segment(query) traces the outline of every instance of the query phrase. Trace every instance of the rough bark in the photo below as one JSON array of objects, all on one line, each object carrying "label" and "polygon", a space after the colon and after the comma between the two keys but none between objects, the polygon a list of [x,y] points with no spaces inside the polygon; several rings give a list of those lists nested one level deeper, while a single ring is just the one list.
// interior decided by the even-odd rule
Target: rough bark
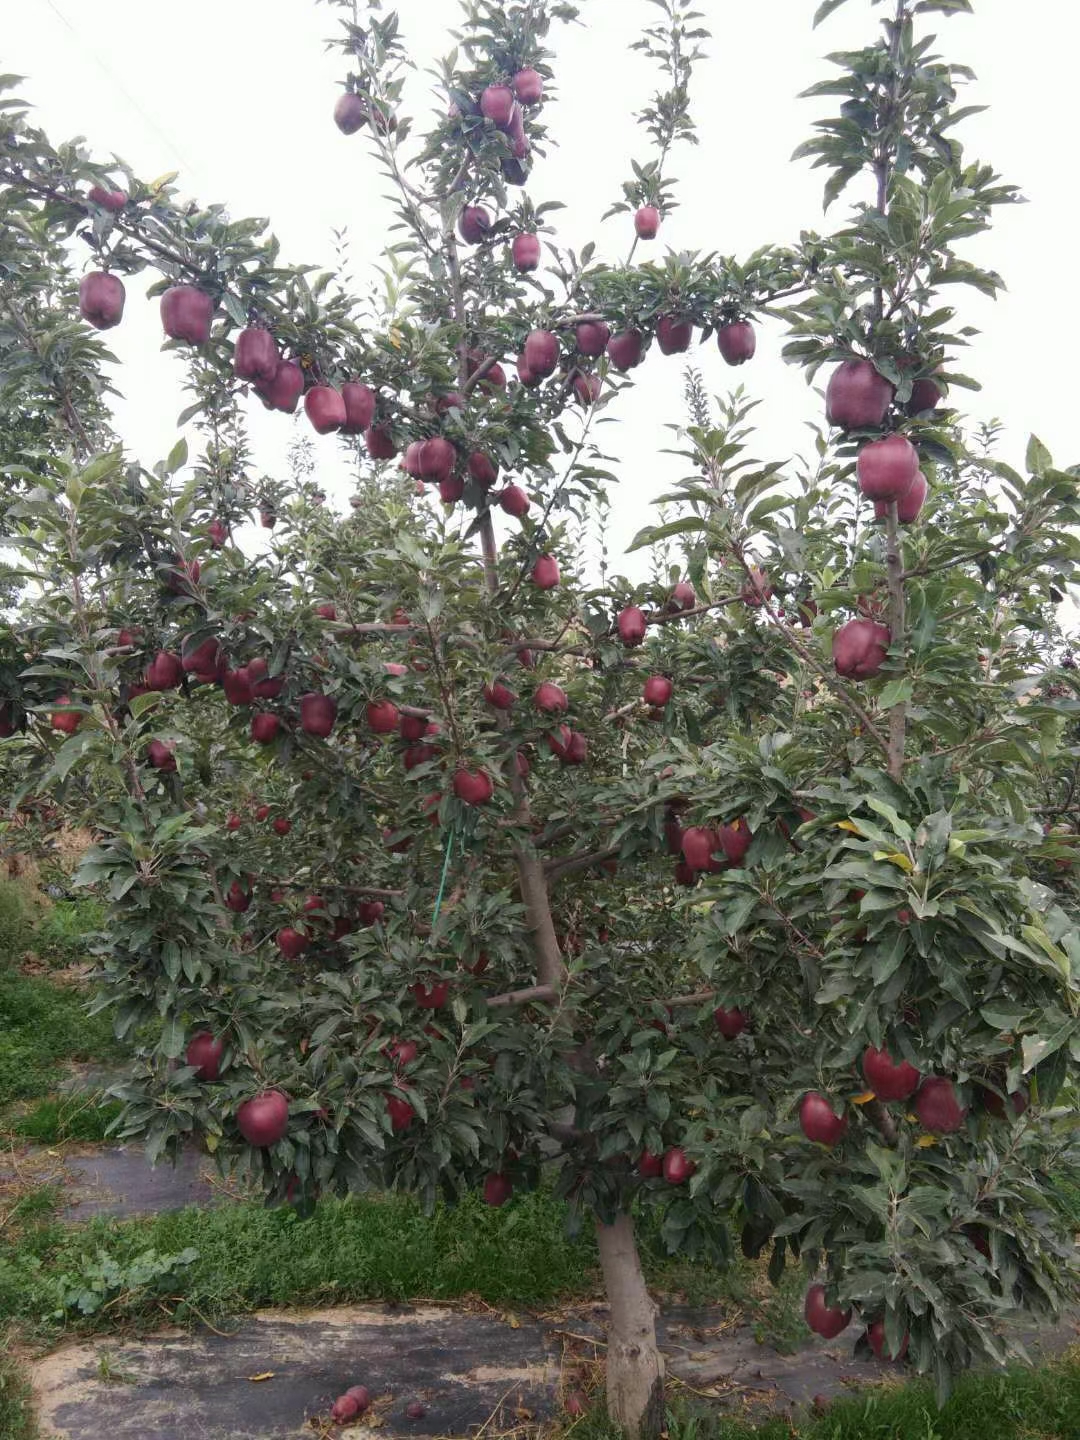
[{"label": "rough bark", "polygon": [[655,1324],[656,1308],[646,1288],[636,1244],[632,1217],[624,1212],[611,1225],[597,1221],[597,1240],[610,1311],[608,1331],[606,1390],[609,1415],[632,1440],[654,1440],[664,1429],[664,1362],[657,1345]]}]

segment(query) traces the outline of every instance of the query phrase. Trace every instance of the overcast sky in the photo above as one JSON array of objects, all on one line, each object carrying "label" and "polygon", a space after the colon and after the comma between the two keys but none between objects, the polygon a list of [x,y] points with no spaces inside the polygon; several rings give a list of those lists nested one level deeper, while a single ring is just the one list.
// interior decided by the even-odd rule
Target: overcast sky
[{"label": "overcast sky", "polygon": [[[183,192],[228,204],[233,214],[269,216],[288,260],[332,264],[332,230],[348,229],[355,276],[368,281],[385,242],[384,183],[362,137],[342,137],[331,122],[341,61],[322,44],[337,23],[336,13],[309,0],[187,0],[182,10],[137,0],[0,0],[4,68],[28,77],[23,89],[54,142],[81,133],[102,157],[118,152],[147,180],[176,169]],[[1008,459],[1021,457],[1028,432],[1039,433],[1061,465],[1080,459],[1074,436],[1078,304],[1073,261],[1080,214],[1073,168],[1075,49],[1066,0],[977,0],[975,17],[931,18],[940,53],[973,66],[978,77],[962,100],[992,107],[961,128],[969,157],[989,161],[1032,202],[1000,213],[995,230],[962,253],[1002,272],[1010,289],[996,304],[952,287],[965,319],[982,330],[964,367],[985,385],[981,395],[962,398],[973,415],[1006,420]],[[816,0],[700,0],[713,40],[695,76],[692,99],[701,145],[674,153],[680,205],[644,254],[660,257],[666,247],[745,255],[763,243],[792,243],[801,231],[842,223],[843,205],[822,218],[820,174],[788,157],[830,102],[795,98],[802,89],[831,72],[822,56],[870,41],[884,11],[852,0],[816,32],[809,27]],[[627,252],[629,217],[597,222],[629,172],[629,158],[647,159],[647,138],[631,119],[656,82],[650,65],[627,47],[658,12],[644,0],[583,0],[584,26],[557,30],[557,93],[545,116],[560,147],[535,167],[529,189],[534,201],[562,199],[568,208],[554,216],[560,239],[576,246],[597,236],[600,254],[616,260]],[[603,443],[619,459],[610,548],[617,551],[649,517],[648,505],[680,468],[660,451],[672,440],[663,424],[682,421],[682,365],[654,349],[631,396],[617,402],[623,425],[602,427]],[[140,301],[144,280],[132,279],[124,323],[108,337],[119,359],[119,429],[146,465],[166,455],[176,437],[175,417],[186,403],[178,361],[161,353],[157,305]],[[714,394],[741,380],[760,399],[757,455],[777,459],[806,444],[805,422],[821,412],[803,377],[780,362],[781,327],[766,325],[754,363],[734,372],[723,365],[712,343],[692,352]],[[445,29],[459,13],[450,0],[399,0],[403,33],[421,69],[448,46]],[[256,454],[265,469],[279,469],[293,423],[253,405]],[[334,438],[317,440],[334,498],[347,494]],[[421,114],[430,101],[430,79],[418,72],[406,107]]]}]

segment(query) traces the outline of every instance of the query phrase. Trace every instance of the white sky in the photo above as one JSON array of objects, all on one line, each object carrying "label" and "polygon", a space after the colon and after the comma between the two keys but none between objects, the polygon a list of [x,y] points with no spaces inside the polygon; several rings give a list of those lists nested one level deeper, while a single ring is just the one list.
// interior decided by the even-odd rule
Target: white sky
[{"label": "white sky", "polygon": [[[28,77],[23,89],[54,142],[81,133],[102,157],[118,151],[147,180],[177,168],[184,192],[228,204],[233,214],[269,216],[288,260],[332,264],[334,228],[350,231],[353,274],[368,281],[384,243],[386,185],[361,136],[342,137],[330,118],[342,62],[322,44],[337,24],[337,13],[307,0],[187,0],[181,9],[141,0],[0,0],[4,68]],[[964,319],[983,330],[965,367],[984,383],[983,393],[963,400],[976,417],[1001,416],[1008,424],[1007,458],[1018,461],[1029,431],[1037,432],[1063,466],[1079,458],[1072,431],[1076,363],[1072,347],[1080,306],[1071,276],[1080,209],[1067,137],[1074,129],[1075,47],[1066,0],[976,0],[976,17],[921,22],[939,35],[938,52],[973,66],[978,77],[961,102],[991,105],[960,130],[969,157],[988,160],[1032,202],[1000,212],[995,230],[962,253],[1003,273],[1010,290],[997,304],[951,287]],[[868,42],[884,11],[853,0],[813,33],[814,0],[701,0],[712,56],[696,73],[692,102],[702,144],[675,152],[680,204],[645,253],[661,256],[665,247],[745,255],[761,244],[794,242],[800,231],[841,224],[842,206],[821,217],[821,173],[788,158],[831,102],[794,97],[830,71],[822,55]],[[596,223],[629,171],[629,158],[647,159],[646,138],[631,119],[655,84],[653,70],[627,46],[660,13],[644,0],[583,0],[587,26],[556,30],[558,96],[545,115],[560,148],[535,167],[529,189],[534,201],[561,198],[569,207],[552,217],[560,238],[576,247],[596,236],[600,254],[616,260],[627,252],[629,216]],[[599,431],[621,475],[608,542],[616,553],[650,517],[649,503],[681,469],[659,451],[672,442],[664,422],[682,422],[682,365],[654,350],[614,412],[626,423]],[[186,403],[178,361],[161,353],[157,304],[141,301],[141,278],[132,278],[124,323],[107,338],[120,360],[118,420],[127,443],[147,465],[167,454],[175,438],[175,418]],[[772,323],[760,334],[757,359],[736,372],[723,365],[713,343],[691,352],[714,393],[741,381],[760,399],[757,455],[778,458],[805,444],[804,422],[821,414],[800,373],[780,362],[781,328]],[[446,31],[460,12],[449,0],[398,0],[403,32],[421,68],[448,46]],[[253,404],[252,432],[260,465],[279,470],[293,422]],[[328,489],[338,501],[346,494],[336,440],[317,440]],[[422,115],[431,87],[421,72],[407,108]]]}]

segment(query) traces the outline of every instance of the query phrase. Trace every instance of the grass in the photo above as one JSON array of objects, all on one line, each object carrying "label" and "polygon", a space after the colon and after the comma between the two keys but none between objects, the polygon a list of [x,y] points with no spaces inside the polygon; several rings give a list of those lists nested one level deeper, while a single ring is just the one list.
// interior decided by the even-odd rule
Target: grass
[{"label": "grass", "polygon": [[19,1138],[39,1144],[53,1145],[66,1142],[92,1143],[105,1141],[108,1137],[108,1127],[121,1111],[122,1103],[104,1099],[98,1092],[60,1097],[48,1097],[38,1101],[28,1111],[10,1116],[7,1126],[9,1132]]},{"label": "grass", "polygon": [[0,1435],[5,1440],[38,1440],[39,1432],[33,1415],[30,1386],[24,1372],[12,1355],[4,1335],[0,1331]]}]

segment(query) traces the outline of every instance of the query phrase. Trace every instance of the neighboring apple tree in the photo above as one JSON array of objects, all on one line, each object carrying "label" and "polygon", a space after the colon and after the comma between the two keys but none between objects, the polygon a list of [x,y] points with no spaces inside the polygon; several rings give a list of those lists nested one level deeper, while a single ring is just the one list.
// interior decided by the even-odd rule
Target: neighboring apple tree
[{"label": "neighboring apple tree", "polygon": [[[334,274],[284,263],[266,230],[47,140],[16,101],[0,121],[0,207],[19,244],[0,278],[7,534],[31,579],[5,644],[0,711],[13,804],[47,794],[96,833],[78,879],[111,902],[100,954],[103,1004],[137,1050],[121,1126],[159,1158],[194,1136],[271,1197],[307,1209],[323,1194],[399,1186],[431,1203],[476,1189],[493,1205],[547,1179],[596,1230],[609,1301],[608,1405],[631,1434],[655,1435],[663,1422],[663,1371],[631,1217],[655,1207],[671,1250],[722,1262],[735,1251],[807,1267],[807,1322],[832,1337],[858,1315],[861,1346],[932,1373],[942,1394],[958,1368],[1006,1355],[1010,1319],[1054,1312],[1076,1288],[1075,1249],[1049,1177],[1076,1156],[1070,1112],[1056,1103],[1080,1059],[1080,941],[1074,901],[1076,683],[1054,609],[1077,574],[1077,481],[1032,440],[1023,474],[998,461],[990,433],[967,439],[952,405],[968,340],[946,298],[967,284],[993,295],[1001,282],[960,253],[1015,191],[961,152],[955,91],[966,72],[935,57],[921,20],[971,9],[966,0],[890,0],[879,40],[842,56],[816,93],[839,102],[802,151],[827,171],[827,200],[871,178],[840,230],[739,260],[684,254],[638,262],[674,201],[669,156],[694,131],[687,100],[703,34],[685,0],[665,0],[641,42],[665,77],[641,118],[652,145],[615,203],[631,258],[616,265],[558,247],[554,206],[533,200],[554,73],[549,31],[577,7],[470,0],[443,74],[446,116],[414,138],[405,93],[419,87],[396,16],[338,1],[347,76],[332,117],[371,150],[397,197],[379,309],[346,293]],[[751,362],[761,315],[787,327],[786,358],[827,379],[827,416],[810,461],[751,459],[746,393],[717,406],[688,370],[685,470],[636,544],[653,556],[648,584],[590,570],[583,538],[619,492],[592,425],[626,405],[634,368],[714,336],[727,364]],[[199,455],[182,441],[150,471],[109,445],[98,344],[56,301],[101,331],[121,322],[134,275],[149,271],[168,341],[184,362]],[[254,475],[243,416],[258,399],[326,438],[294,444],[288,479]],[[318,450],[338,443],[356,459],[352,514],[335,515],[318,488]],[[233,530],[255,518],[272,536],[266,554],[234,543]],[[66,255],[88,259],[75,301]]]}]

